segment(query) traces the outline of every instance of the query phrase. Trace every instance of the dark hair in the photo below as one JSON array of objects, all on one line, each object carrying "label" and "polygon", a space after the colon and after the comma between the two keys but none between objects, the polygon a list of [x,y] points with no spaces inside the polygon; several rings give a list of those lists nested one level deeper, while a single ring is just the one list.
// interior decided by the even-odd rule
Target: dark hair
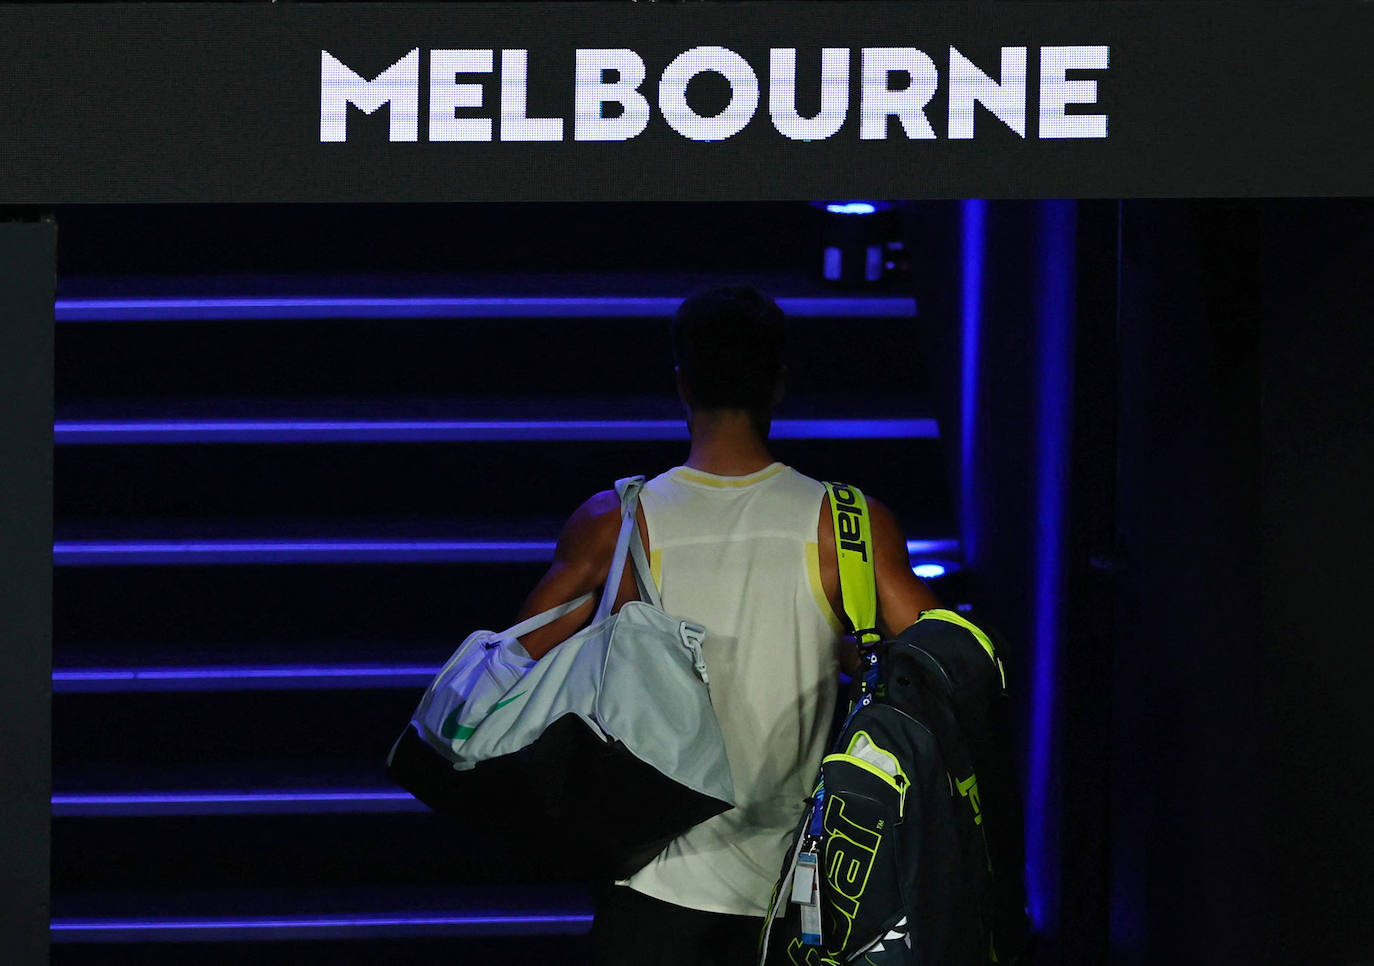
[{"label": "dark hair", "polygon": [[710,289],[690,296],[680,305],[671,322],[671,337],[674,357],[692,406],[701,409],[741,409],[749,411],[765,429],[772,409],[774,392],[781,369],[784,340],[784,314],[777,304],[751,286],[739,285]]}]

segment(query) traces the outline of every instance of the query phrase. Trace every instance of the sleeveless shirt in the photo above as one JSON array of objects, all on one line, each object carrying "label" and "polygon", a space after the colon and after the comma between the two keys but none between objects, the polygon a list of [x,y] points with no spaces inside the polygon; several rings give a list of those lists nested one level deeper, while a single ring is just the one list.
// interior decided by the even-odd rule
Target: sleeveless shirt
[{"label": "sleeveless shirt", "polygon": [[688,830],[624,883],[646,895],[701,911],[764,916],[784,854],[813,786],[827,741],[838,686],[835,644],[843,630],[825,597],[820,580],[817,531],[824,486],[778,462],[747,476],[727,477],[679,466],[647,482],[641,495],[652,571],[665,611],[703,624],[708,632],[703,646],[713,706],[722,730],[737,797],[737,806]]}]

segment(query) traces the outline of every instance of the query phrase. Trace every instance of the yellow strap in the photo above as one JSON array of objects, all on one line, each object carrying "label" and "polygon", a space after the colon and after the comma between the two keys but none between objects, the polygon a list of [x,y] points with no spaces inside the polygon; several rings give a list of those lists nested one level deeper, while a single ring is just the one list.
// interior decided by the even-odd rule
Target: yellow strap
[{"label": "yellow strap", "polygon": [[835,531],[837,558],[844,609],[854,631],[860,635],[861,641],[882,639],[876,628],[876,588],[872,550],[871,530],[866,499],[857,488],[846,484],[827,482],[825,486],[829,495],[833,523]]},{"label": "yellow strap", "polygon": [[1002,681],[1003,688],[1006,689],[1006,675],[1000,656],[996,654],[995,649],[987,634],[978,627],[956,612],[945,609],[936,608],[923,611],[917,620],[940,620],[955,624],[964,628],[972,634],[986,652],[997,668]]}]

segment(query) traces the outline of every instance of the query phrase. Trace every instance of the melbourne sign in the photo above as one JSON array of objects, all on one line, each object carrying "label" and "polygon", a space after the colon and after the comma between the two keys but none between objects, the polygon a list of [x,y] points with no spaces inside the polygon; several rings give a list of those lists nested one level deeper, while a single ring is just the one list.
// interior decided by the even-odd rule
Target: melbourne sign
[{"label": "melbourne sign", "polygon": [[[657,76],[657,113],[671,130],[692,141],[722,141],[741,133],[766,108],[767,120],[779,136],[795,141],[823,141],[840,133],[850,115],[858,115],[853,134],[860,140],[884,140],[891,136],[923,141],[940,137],[925,111],[942,87],[947,103],[945,138],[966,140],[976,137],[975,105],[981,104],[996,120],[1022,138],[1027,138],[1028,89],[1028,47],[1002,46],[999,63],[989,72],[951,45],[940,63],[916,47],[827,47],[811,54],[819,66],[819,105],[808,113],[798,108],[798,50],[790,47],[771,47],[765,65],[756,66],[738,52],[723,46],[697,46],[677,54]],[[515,141],[626,141],[643,134],[656,114],[644,86],[649,73],[644,56],[629,48],[577,48],[572,76],[560,79],[571,88],[572,118],[528,116],[529,50],[478,48],[421,50],[415,47],[375,77],[365,78],[327,50],[320,51],[320,142],[347,142],[349,105],[369,114],[387,106],[391,142],[419,141],[421,134],[421,91],[429,93],[424,138],[432,142]],[[1109,46],[1040,46],[1034,137],[1049,139],[1108,137],[1108,115],[1083,111],[1097,102],[1098,80],[1109,69]],[[701,114],[688,101],[688,86],[702,74],[718,75],[728,86],[728,101],[717,113]],[[484,104],[484,87],[474,78],[499,72],[498,103]],[[851,83],[851,63],[859,64],[857,84]]]}]

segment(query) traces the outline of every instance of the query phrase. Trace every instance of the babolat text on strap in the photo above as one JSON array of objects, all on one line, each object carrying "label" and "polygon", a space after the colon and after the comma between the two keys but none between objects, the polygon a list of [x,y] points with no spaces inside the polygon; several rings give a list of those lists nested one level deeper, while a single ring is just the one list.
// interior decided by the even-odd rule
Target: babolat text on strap
[{"label": "babolat text on strap", "polygon": [[835,534],[837,557],[844,610],[861,644],[879,640],[882,636],[876,629],[876,596],[871,529],[867,501],[859,488],[847,484],[826,482]]}]

